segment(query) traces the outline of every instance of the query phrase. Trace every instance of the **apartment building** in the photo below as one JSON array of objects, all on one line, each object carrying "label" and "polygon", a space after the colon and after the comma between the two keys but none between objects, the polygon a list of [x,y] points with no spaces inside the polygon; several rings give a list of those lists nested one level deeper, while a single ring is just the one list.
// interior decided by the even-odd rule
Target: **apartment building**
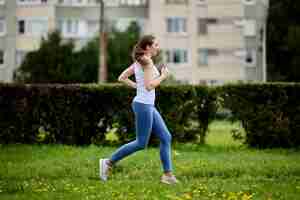
[{"label": "apartment building", "polygon": [[10,67],[14,66],[15,62],[14,63],[16,44],[16,36],[15,15],[10,13],[10,12],[15,10],[16,5],[15,1],[0,0],[0,81],[9,82],[11,81],[11,71]]},{"label": "apartment building", "polygon": [[[144,34],[154,34],[160,42],[164,53],[164,59],[176,79],[195,84],[221,84],[228,81],[247,80],[257,80],[262,81],[266,80],[265,55],[265,24],[268,4],[267,0],[217,0],[105,0],[105,16],[106,26],[114,25],[121,21],[139,20]],[[28,52],[38,48],[42,36],[46,35],[50,30],[59,29],[62,33],[63,37],[75,39],[77,48],[80,48],[98,32],[100,8],[97,0],[0,0],[0,81],[11,82],[13,69],[18,67]]]},{"label": "apartment building", "polygon": [[228,81],[249,80],[257,80],[262,81],[266,80],[265,75],[264,54],[265,26],[268,2],[260,0],[166,0],[162,1],[151,1],[149,9],[149,22],[147,31],[158,35],[163,48],[166,53],[166,61],[169,65],[172,72],[177,79],[196,84],[200,83],[209,84],[221,84]]}]

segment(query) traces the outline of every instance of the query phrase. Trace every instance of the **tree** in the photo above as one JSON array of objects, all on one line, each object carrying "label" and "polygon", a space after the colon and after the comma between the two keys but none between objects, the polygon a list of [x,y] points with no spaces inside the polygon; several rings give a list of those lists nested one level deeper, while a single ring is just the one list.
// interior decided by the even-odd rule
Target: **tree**
[{"label": "tree", "polygon": [[[64,42],[59,32],[55,31],[56,32],[49,33],[47,39],[43,38],[39,49],[28,53],[25,58],[19,69],[15,70],[14,80],[18,82],[33,83],[84,83],[97,82],[99,61],[98,57],[99,53],[99,37],[95,38],[87,43],[81,50],[75,51],[75,46],[73,40],[66,41]],[[119,75],[124,69],[130,65],[132,61],[131,56],[131,52],[140,35],[140,30],[137,23],[133,21],[124,32],[113,29],[108,38],[108,55],[107,59],[108,71],[108,82],[116,82]]]},{"label": "tree", "polygon": [[89,41],[86,46],[83,47],[80,51],[75,53],[76,61],[77,65],[80,66],[81,71],[80,74],[81,77],[80,82],[87,83],[91,82],[96,83],[98,79],[98,71],[99,61],[98,57],[99,53],[99,44],[98,39],[94,39],[94,40]]},{"label": "tree", "polygon": [[19,69],[16,70],[14,74],[14,80],[18,82],[31,83],[63,83],[86,82],[91,81],[89,77],[82,75],[87,73],[85,68],[81,65],[79,56],[74,50],[75,46],[73,41],[71,40],[64,42],[58,30],[53,32],[49,33],[47,39],[43,38],[42,39],[39,49],[28,53],[25,58]]},{"label": "tree", "polygon": [[300,12],[300,2],[293,0],[270,0],[270,4],[268,22],[267,44],[268,54],[267,60],[268,64],[268,76],[270,80],[275,81],[300,81],[300,67],[299,69],[300,61],[300,21],[298,16]]},{"label": "tree", "polygon": [[115,82],[122,71],[132,63],[131,53],[133,49],[133,48],[140,36],[140,29],[137,23],[136,22],[132,22],[129,26],[126,31],[122,32],[115,29],[113,29],[108,38],[107,61],[108,71],[108,82]]},{"label": "tree", "polygon": [[[140,28],[136,22],[132,22],[127,29],[123,32],[116,29],[112,29],[108,36],[107,55],[107,64],[108,76],[107,82],[116,82],[121,72],[132,63],[131,53],[133,48],[140,36]],[[85,66],[86,74],[90,72],[97,76],[97,74],[94,69],[98,70],[97,69],[98,64],[99,60],[97,56],[99,55],[99,37],[97,37],[92,40],[77,54],[80,59],[81,66]]]},{"label": "tree", "polygon": [[32,83],[56,82],[61,79],[62,75],[63,69],[66,63],[66,58],[69,58],[73,51],[74,45],[72,42],[67,43],[61,46],[62,39],[60,36],[59,32],[54,32],[49,34],[48,35],[48,40],[42,38],[41,44],[39,49],[28,53],[25,58],[19,69],[15,72],[15,80],[20,81]]}]

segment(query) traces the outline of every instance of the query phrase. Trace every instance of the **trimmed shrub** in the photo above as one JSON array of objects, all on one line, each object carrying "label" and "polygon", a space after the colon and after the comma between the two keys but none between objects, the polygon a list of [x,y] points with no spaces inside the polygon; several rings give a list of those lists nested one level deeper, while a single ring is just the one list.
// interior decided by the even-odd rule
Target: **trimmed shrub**
[{"label": "trimmed shrub", "polygon": [[246,132],[246,143],[253,147],[265,148],[278,147],[293,147],[300,146],[300,136],[299,132],[300,128],[300,83],[274,83],[262,84],[256,83],[258,84],[243,84],[235,85],[231,84],[220,87],[218,89],[219,98],[224,108],[230,109],[234,118],[241,120],[243,127]]},{"label": "trimmed shrub", "polygon": [[[131,107],[131,103],[135,95],[135,90],[119,84],[107,84],[103,85],[91,84],[71,84],[67,85],[55,84],[36,84],[32,85],[28,84],[0,84],[0,143],[59,143],[81,145],[93,143],[96,144],[112,144],[107,138],[112,138],[114,143],[122,143],[127,142],[135,138],[134,121],[134,116]],[[189,141],[194,142],[203,142],[209,121],[212,119],[215,108],[215,92],[205,87],[184,85],[182,86],[162,86],[157,89],[157,106],[173,136],[173,140],[181,142]]]}]

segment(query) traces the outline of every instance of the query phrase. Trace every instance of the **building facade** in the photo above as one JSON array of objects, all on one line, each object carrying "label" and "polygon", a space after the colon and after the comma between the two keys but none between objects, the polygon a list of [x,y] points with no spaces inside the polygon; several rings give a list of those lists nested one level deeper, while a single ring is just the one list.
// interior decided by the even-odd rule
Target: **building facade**
[{"label": "building facade", "polygon": [[[265,27],[268,4],[267,0],[217,0],[105,0],[105,17],[106,25],[120,24],[132,20],[138,20],[141,25],[143,34],[153,34],[158,38],[164,53],[164,59],[176,79],[193,84],[221,84],[229,81],[266,80],[265,52]],[[56,29],[60,30],[65,39],[71,38],[75,39],[77,48],[81,48],[84,45],[98,33],[99,27],[100,7],[97,0],[0,0],[0,81],[11,82],[14,70],[19,66],[27,53],[38,48],[42,36],[46,36],[48,32]]]}]

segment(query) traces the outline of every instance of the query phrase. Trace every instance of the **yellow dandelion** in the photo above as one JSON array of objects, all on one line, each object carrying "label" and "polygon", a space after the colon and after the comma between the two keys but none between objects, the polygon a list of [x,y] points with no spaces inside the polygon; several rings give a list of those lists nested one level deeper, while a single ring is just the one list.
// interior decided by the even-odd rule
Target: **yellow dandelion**
[{"label": "yellow dandelion", "polygon": [[192,199],[192,195],[190,193],[186,193],[182,196],[186,199]]}]

